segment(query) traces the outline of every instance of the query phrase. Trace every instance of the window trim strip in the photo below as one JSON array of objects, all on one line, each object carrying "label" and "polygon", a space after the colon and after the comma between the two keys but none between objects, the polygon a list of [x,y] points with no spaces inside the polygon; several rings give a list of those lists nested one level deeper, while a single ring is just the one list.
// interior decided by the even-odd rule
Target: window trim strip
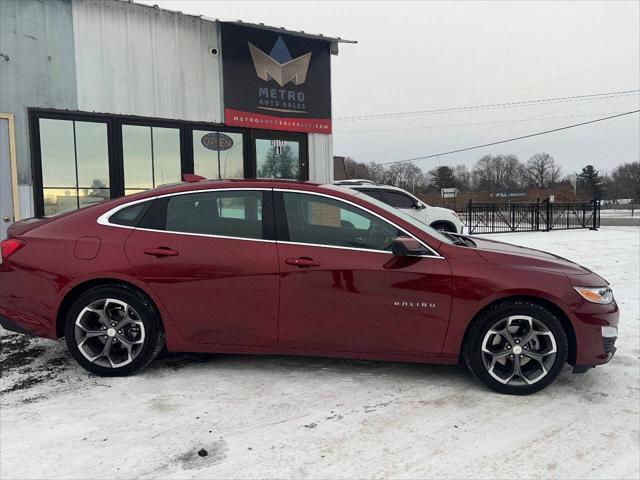
[{"label": "window trim strip", "polygon": [[416,240],[433,255],[416,255],[415,258],[446,259],[426,243],[388,219],[374,212],[363,206],[345,199],[324,193],[299,189],[259,187],[231,187],[229,188],[212,188],[182,191],[147,197],[121,204],[109,210],[98,217],[97,223],[101,225],[136,230],[167,233],[181,235],[199,236],[203,237],[229,239],[271,243],[277,243],[339,249],[387,254],[392,255],[392,252],[370,249],[299,242],[249,238],[207,234],[140,228],[110,223],[109,218],[120,210],[139,203],[173,196],[197,193],[224,191],[243,191],[288,192],[314,195],[344,202],[369,213],[390,224],[408,236]]}]

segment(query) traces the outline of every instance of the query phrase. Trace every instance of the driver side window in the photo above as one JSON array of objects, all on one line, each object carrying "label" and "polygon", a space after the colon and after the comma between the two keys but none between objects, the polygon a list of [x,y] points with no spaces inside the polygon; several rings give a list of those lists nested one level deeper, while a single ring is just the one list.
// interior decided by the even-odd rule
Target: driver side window
[{"label": "driver side window", "polygon": [[354,248],[358,248],[384,251],[389,250],[393,239],[404,234],[400,230],[381,219],[361,209],[340,201],[325,197],[308,194],[284,192],[283,196],[290,238],[291,242]]}]

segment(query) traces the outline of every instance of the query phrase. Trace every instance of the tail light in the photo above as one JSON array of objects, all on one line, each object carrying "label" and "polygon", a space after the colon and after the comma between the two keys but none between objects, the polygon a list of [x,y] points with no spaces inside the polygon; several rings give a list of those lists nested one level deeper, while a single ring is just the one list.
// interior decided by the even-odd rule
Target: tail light
[{"label": "tail light", "polygon": [[16,239],[7,239],[0,242],[0,251],[1,253],[0,258],[5,259],[9,258],[14,253],[25,245],[24,241]]}]

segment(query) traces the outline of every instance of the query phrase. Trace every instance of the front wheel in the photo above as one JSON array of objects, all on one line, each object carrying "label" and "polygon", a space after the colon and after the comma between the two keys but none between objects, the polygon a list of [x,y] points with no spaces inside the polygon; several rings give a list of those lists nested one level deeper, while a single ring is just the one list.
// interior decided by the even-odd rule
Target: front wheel
[{"label": "front wheel", "polygon": [[535,303],[522,300],[503,302],[491,308],[474,321],[466,335],[462,355],[465,362],[475,377],[490,388],[500,393],[520,395],[535,393],[552,383],[558,376],[567,360],[568,348],[567,338],[561,323],[550,311]]},{"label": "front wheel", "polygon": [[82,294],[71,306],[66,316],[65,335],[68,349],[81,366],[92,373],[102,376],[125,376],[138,372],[154,360],[164,345],[164,336],[159,316],[148,297],[137,291],[119,286],[106,286],[93,288]]}]

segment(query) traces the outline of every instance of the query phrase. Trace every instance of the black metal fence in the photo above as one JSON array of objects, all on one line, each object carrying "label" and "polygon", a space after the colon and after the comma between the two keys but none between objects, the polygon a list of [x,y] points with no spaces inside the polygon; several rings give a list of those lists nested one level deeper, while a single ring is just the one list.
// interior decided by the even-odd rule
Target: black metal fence
[{"label": "black metal fence", "polygon": [[524,231],[542,231],[576,229],[590,229],[597,230],[600,226],[600,200],[594,200],[586,202],[524,202],[482,203],[468,202],[465,213],[466,223],[465,232],[470,234],[511,232]]}]

